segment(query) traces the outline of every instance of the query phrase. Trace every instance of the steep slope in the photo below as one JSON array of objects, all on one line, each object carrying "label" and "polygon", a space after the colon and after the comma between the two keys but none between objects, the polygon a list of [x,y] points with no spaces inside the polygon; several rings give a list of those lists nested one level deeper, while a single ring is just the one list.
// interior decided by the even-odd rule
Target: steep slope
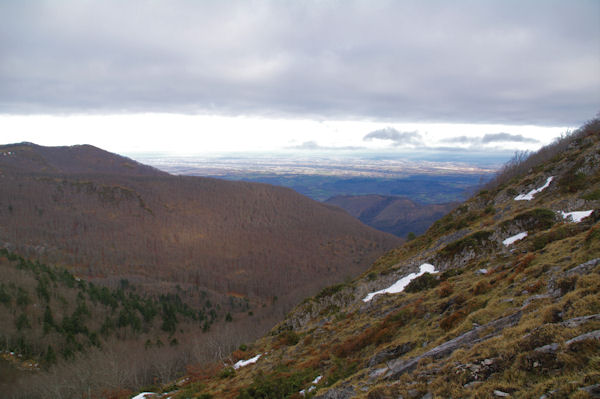
[{"label": "steep slope", "polygon": [[598,397],[600,336],[600,120],[594,120],[577,131],[524,160],[509,164],[495,182],[433,225],[426,234],[381,257],[366,273],[349,283],[326,288],[318,295],[303,302],[265,337],[231,354],[229,368],[220,365],[195,369],[175,386],[165,387],[163,397],[244,398],[387,398],[514,397],[525,398],[558,397],[587,398]]},{"label": "steep slope", "polygon": [[[152,361],[161,358],[160,371],[176,375],[176,362],[180,359],[190,359],[188,348],[178,348],[178,344],[191,345],[184,333],[203,331],[205,339],[212,324],[227,312],[235,312],[236,305],[216,309],[212,305],[194,309],[182,301],[188,293],[182,292],[166,295],[153,296],[145,294],[127,280],[122,280],[118,287],[110,288],[83,281],[65,270],[25,259],[4,249],[0,249],[0,338],[0,376],[0,391],[3,397],[11,397],[19,392],[17,381],[22,379],[24,384],[34,391],[59,391],[57,385],[49,389],[48,383],[33,385],[28,378],[37,376],[54,366],[68,365],[75,369],[114,369],[117,364],[123,373],[134,377],[121,377],[116,381],[120,384],[132,379],[150,382],[161,375]],[[70,392],[77,394],[90,386],[110,387],[116,379],[105,373],[94,380],[88,379],[82,388],[70,381]],[[73,373],[55,373],[48,378],[63,380]],[[96,357],[93,362],[82,362],[81,357],[92,354]],[[118,355],[111,355],[111,348],[120,347]]]},{"label": "steep slope", "polygon": [[168,281],[268,300],[276,296],[289,303],[324,285],[362,271],[379,255],[399,242],[397,238],[370,229],[338,209],[316,202],[287,189],[261,184],[231,182],[205,178],[172,176],[122,157],[88,146],[47,148],[25,143],[0,147],[0,241],[10,249],[25,256],[37,257],[46,262],[71,267],[76,272],[87,277],[117,279],[127,277],[142,282]]},{"label": "steep slope", "polygon": [[418,235],[424,233],[431,224],[446,214],[455,207],[457,203],[431,204],[419,204],[405,197],[376,195],[366,195],[362,196],[335,196],[325,201],[325,203],[338,206],[371,227],[405,238],[410,232]]}]

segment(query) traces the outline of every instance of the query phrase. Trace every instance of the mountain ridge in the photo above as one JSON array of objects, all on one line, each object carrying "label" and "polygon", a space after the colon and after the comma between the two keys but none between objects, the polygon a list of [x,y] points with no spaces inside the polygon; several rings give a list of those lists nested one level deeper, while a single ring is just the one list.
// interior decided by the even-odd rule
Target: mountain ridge
[{"label": "mountain ridge", "polygon": [[[43,146],[28,142],[22,142],[13,144],[0,145],[0,157],[6,157],[17,162],[1,162],[2,158],[0,158],[0,164],[14,173],[25,174],[29,173],[70,174],[118,174],[130,176],[168,176],[169,174],[147,165],[142,164],[132,159],[106,151],[88,144],[52,147]],[[15,158],[17,151],[21,156]]]},{"label": "mountain ridge", "polygon": [[[597,360],[600,349],[600,302],[597,294],[600,286],[600,119],[596,119],[525,159],[511,160],[492,183],[432,225],[427,233],[380,257],[371,268],[350,282],[329,287],[316,296],[306,299],[264,337],[233,353],[226,362],[213,369],[200,366],[180,381],[177,389],[166,387],[156,397],[283,398],[314,397],[324,399],[358,398],[375,399],[391,398],[508,397],[538,398],[543,397],[589,398],[598,396],[600,376],[597,372]],[[370,301],[366,294],[378,292],[411,275],[411,280],[402,292],[375,295]],[[424,263],[434,265],[436,272],[413,275]],[[520,195],[532,196],[531,200],[520,200]]]},{"label": "mountain ridge", "polygon": [[[257,269],[263,263],[268,269],[277,263],[289,265],[288,272],[297,277],[296,284],[314,283],[314,279],[302,277],[324,268],[324,279],[350,274],[366,264],[371,252],[389,249],[398,240],[359,224],[339,210],[304,197],[291,190],[263,184],[225,181],[209,178],[174,176],[90,146],[82,146],[50,148],[32,145],[17,144],[0,147],[0,171],[5,189],[0,196],[0,218],[4,227],[0,232],[0,239],[14,246],[27,242],[28,252],[47,261],[77,267],[75,271],[92,276],[105,276],[114,273],[173,278],[203,280],[212,282],[211,289],[242,292],[265,297],[289,293],[294,287],[282,281],[276,289],[261,289],[260,284],[277,284],[267,271]],[[354,251],[358,256],[353,263],[346,254]],[[345,259],[327,263],[339,256]],[[307,248],[309,256],[301,255]]]}]

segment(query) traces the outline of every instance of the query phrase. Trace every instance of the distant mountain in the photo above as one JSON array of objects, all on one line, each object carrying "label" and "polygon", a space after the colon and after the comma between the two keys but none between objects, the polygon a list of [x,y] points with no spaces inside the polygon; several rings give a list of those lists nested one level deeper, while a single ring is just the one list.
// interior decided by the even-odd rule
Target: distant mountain
[{"label": "distant mountain", "polygon": [[378,195],[363,195],[361,196],[336,196],[328,199],[325,203],[339,206],[350,214],[366,224],[379,230],[393,234],[404,238],[411,232],[419,235],[425,232],[430,225],[456,207],[457,203],[431,204],[419,204],[405,197]]},{"label": "distant mountain", "polygon": [[0,242],[15,252],[65,266],[83,276],[116,280],[123,277],[158,284],[162,281],[193,285],[221,293],[232,292],[244,296],[266,299],[278,297],[280,301],[289,301],[361,271],[374,259],[400,242],[397,238],[369,228],[337,208],[311,200],[289,189],[262,184],[225,181],[209,178],[173,176],[127,158],[87,145],[68,147],[44,147],[29,143],[0,146]]}]

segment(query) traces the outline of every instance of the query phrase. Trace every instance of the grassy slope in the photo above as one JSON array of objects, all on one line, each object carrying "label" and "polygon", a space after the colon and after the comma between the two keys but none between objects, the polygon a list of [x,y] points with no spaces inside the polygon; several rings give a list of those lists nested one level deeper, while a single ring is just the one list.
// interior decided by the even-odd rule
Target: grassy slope
[{"label": "grassy slope", "polygon": [[[494,390],[510,393],[513,397],[539,398],[542,394],[578,398],[592,397],[582,387],[600,383],[599,340],[590,338],[569,344],[569,339],[600,329],[600,316],[577,322],[573,318],[600,314],[600,264],[574,269],[583,263],[600,257],[600,231],[598,210],[579,224],[564,222],[555,212],[596,209],[600,208],[600,133],[598,120],[592,122],[561,143],[565,149],[532,165],[528,173],[508,177],[501,184],[482,191],[432,226],[426,234],[380,258],[371,269],[350,283],[331,287],[302,303],[265,337],[232,354],[229,362],[264,354],[257,363],[233,371],[220,364],[190,369],[190,374],[178,384],[164,388],[173,397],[264,398],[299,397],[298,391],[309,387],[316,376],[323,376],[312,393],[322,398],[361,398],[418,397],[430,393],[435,397],[492,397]],[[376,296],[369,304],[360,300],[368,293],[388,286],[426,261],[441,271],[434,279],[421,279],[412,292]],[[476,340],[433,356],[431,350],[466,333]],[[532,201],[514,201],[515,195],[542,186],[549,176],[556,176],[552,184]],[[527,230],[530,236],[508,247],[502,246],[502,239]],[[494,321],[511,316],[512,324],[498,327]],[[426,355],[413,364],[408,361]],[[556,346],[539,350],[550,343]]]}]

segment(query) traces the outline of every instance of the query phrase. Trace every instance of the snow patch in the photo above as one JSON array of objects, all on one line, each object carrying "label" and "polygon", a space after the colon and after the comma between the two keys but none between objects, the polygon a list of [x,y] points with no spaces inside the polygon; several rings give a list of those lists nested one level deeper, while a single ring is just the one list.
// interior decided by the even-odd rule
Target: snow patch
[{"label": "snow patch", "polygon": [[412,273],[400,279],[395,283],[391,286],[385,289],[370,293],[363,299],[364,302],[368,302],[376,295],[386,293],[397,293],[402,292],[407,285],[414,279],[426,273],[437,273],[434,266],[427,263],[425,263],[420,266],[420,273]]},{"label": "snow patch", "polygon": [[312,384],[308,389],[304,389],[300,391],[299,392],[300,395],[305,396],[305,393],[314,391],[316,388],[316,386],[315,386],[322,378],[322,376],[318,376],[313,380],[311,384]]},{"label": "snow patch", "polygon": [[570,212],[566,213],[561,211],[561,214],[564,219],[567,219],[571,218],[573,222],[578,223],[589,216],[593,213],[593,210],[590,210],[586,211],[580,211]]},{"label": "snow patch", "polygon": [[236,370],[247,365],[256,363],[258,359],[263,355],[261,354],[259,354],[254,357],[247,360],[241,360],[234,364],[233,367]]},{"label": "snow patch", "polygon": [[156,393],[150,392],[143,392],[131,398],[132,399],[145,399],[147,396],[152,395],[152,396],[156,395]]},{"label": "snow patch", "polygon": [[529,201],[533,199],[535,195],[536,194],[541,192],[547,188],[550,184],[554,178],[555,177],[552,176],[548,177],[545,184],[541,187],[530,191],[529,193],[525,194],[521,194],[514,198],[514,200],[525,200]]},{"label": "snow patch", "polygon": [[528,233],[526,232],[522,232],[503,240],[503,244],[506,246],[508,246],[519,240],[523,239],[523,238],[527,237]]}]

